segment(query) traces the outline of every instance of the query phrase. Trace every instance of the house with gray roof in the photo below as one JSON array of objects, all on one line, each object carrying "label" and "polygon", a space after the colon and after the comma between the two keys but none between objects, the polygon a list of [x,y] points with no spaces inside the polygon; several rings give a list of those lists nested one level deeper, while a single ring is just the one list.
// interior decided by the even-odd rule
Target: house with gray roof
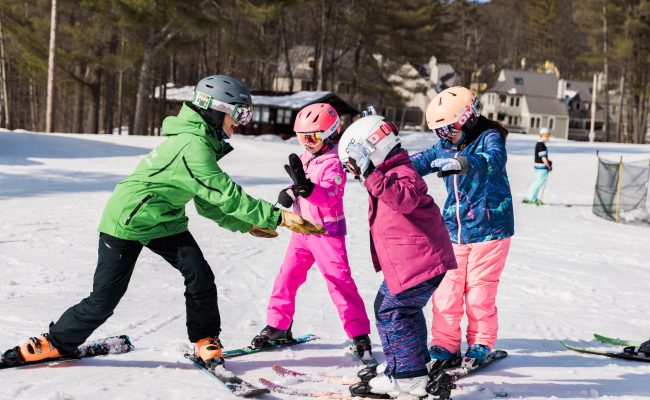
[{"label": "house with gray roof", "polygon": [[[566,80],[560,79],[558,89],[561,95],[565,100],[569,113],[570,118],[569,129],[569,139],[586,141],[591,127],[591,113],[593,81]],[[605,141],[605,108],[602,99],[602,95],[597,98],[594,124],[595,138],[598,141]],[[617,132],[617,122],[620,111],[620,95],[615,93],[610,95],[610,132]]]},{"label": "house with gray roof", "polygon": [[496,120],[503,124],[509,131],[530,134],[538,134],[541,127],[547,127],[553,136],[568,139],[569,127],[569,113],[563,97],[558,97],[558,91],[559,79],[553,74],[504,69],[500,71],[497,82],[481,95],[482,112],[487,118]]}]

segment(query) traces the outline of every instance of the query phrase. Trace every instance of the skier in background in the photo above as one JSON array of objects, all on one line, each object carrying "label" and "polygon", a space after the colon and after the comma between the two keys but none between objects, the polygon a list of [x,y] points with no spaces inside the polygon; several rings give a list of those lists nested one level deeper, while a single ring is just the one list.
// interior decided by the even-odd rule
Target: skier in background
[{"label": "skier in background", "polygon": [[250,122],[253,112],[250,92],[239,80],[227,76],[213,75],[203,79],[197,84],[191,104],[184,103],[179,114],[165,118],[162,129],[167,139],[145,157],[130,176],[118,183],[106,206],[99,225],[98,263],[95,271],[92,291],[89,296],[63,313],[57,322],[50,325],[49,333],[31,338],[19,346],[17,363],[38,361],[72,354],[91,334],[109,318],[125,293],[137,259],[143,247],[149,248],[181,272],[184,277],[188,335],[195,348],[195,354],[205,362],[220,361],[222,347],[218,337],[221,329],[214,274],[188,229],[188,219],[185,213],[185,205],[192,199],[199,214],[212,220],[225,229],[270,238],[277,236],[276,227],[283,226],[300,233],[323,233],[322,226],[315,226],[292,212],[277,209],[269,202],[249,197],[216,163],[233,149],[226,140],[232,136],[236,127]]},{"label": "skier in background", "polygon": [[452,87],[439,93],[428,106],[426,116],[428,125],[440,139],[431,149],[413,155],[411,159],[417,171],[423,176],[437,171],[439,177],[443,177],[448,193],[444,207],[443,214],[454,248],[458,269],[448,272],[433,298],[432,345],[430,352],[433,359],[460,361],[461,333],[460,326],[465,302],[468,321],[466,336],[468,348],[465,354],[465,366],[470,367],[484,362],[494,346],[497,336],[498,327],[496,297],[500,275],[505,265],[514,228],[511,192],[506,170],[507,157],[505,143],[507,132],[501,125],[480,115],[480,102],[474,93],[463,87]]},{"label": "skier in background", "polygon": [[[339,147],[339,158],[356,177],[361,180],[369,195],[369,217],[371,255],[375,270],[383,272],[384,280],[379,289],[374,304],[377,329],[386,359],[386,369],[367,383],[373,393],[404,394],[421,397],[427,396],[426,387],[428,380],[427,364],[430,360],[427,344],[427,329],[423,309],[442,280],[447,271],[457,268],[451,244],[441,214],[432,197],[427,195],[428,187],[412,166],[407,151],[401,148],[397,127],[380,115],[368,115],[354,122],[343,135]],[[351,387],[352,394],[364,395]]]},{"label": "skier in background", "polygon": [[366,353],[371,354],[370,325],[363,302],[351,274],[345,241],[346,227],[343,204],[343,199],[346,177],[343,167],[338,158],[337,146],[341,125],[337,112],[330,104],[316,103],[303,108],[297,115],[294,126],[299,141],[306,149],[300,157],[295,154],[289,155],[289,163],[285,168],[293,181],[292,186],[281,191],[277,201],[286,208],[293,206],[295,212],[305,218],[323,225],[327,231],[324,235],[310,236],[297,233],[292,234],[280,271],[276,277],[267,311],[267,325],[252,341],[253,347],[264,347],[274,342],[290,340],[292,320],[295,312],[295,300],[298,289],[305,282],[308,270],[315,262],[326,280],[330,295],[337,309],[345,331],[360,357]]},{"label": "skier in background", "polygon": [[537,205],[543,205],[542,200],[538,196],[540,189],[546,184],[549,174],[552,170],[552,163],[548,157],[548,150],[546,144],[550,138],[550,134],[548,128],[542,127],[540,130],[540,140],[536,144],[534,152],[534,167],[536,174],[536,181],[529,187],[527,198],[523,199],[523,203],[533,203]]}]

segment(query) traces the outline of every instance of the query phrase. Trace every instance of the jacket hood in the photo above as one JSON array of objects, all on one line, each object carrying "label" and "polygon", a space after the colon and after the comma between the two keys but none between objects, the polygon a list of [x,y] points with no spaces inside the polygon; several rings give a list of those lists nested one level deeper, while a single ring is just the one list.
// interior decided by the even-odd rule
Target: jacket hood
[{"label": "jacket hood", "polygon": [[216,130],[207,123],[200,114],[195,111],[184,102],[182,107],[177,116],[169,116],[165,118],[162,124],[162,134],[169,137],[184,134],[190,134],[204,138],[217,153],[227,154],[233,149],[231,145],[220,138]]},{"label": "jacket hood", "polygon": [[180,134],[187,133],[199,136],[211,136],[216,139],[216,132],[201,116],[184,102],[182,107],[177,116],[169,116],[165,118],[162,124],[163,136],[172,136]]},{"label": "jacket hood", "polygon": [[408,152],[404,149],[400,148],[396,153],[377,166],[375,167],[383,173],[384,173],[397,166],[401,165],[410,164],[411,162]]}]

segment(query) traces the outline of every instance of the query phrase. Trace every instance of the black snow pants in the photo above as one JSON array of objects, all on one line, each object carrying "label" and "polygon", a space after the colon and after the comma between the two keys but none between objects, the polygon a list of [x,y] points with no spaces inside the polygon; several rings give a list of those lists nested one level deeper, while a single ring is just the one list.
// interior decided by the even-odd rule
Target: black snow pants
[{"label": "black snow pants", "polygon": [[[124,240],[102,233],[99,237],[98,261],[94,276],[92,291],[88,297],[65,311],[58,321],[49,327],[52,342],[62,354],[73,353],[80,344],[84,343],[89,336],[110,317],[126,291],[137,259],[144,245],[137,241]],[[163,258],[175,268],[179,270],[184,277],[188,336],[192,343],[209,336],[217,336],[220,332],[220,316],[217,301],[217,292],[214,275],[192,235],[187,231],[178,234],[152,240],[145,246]]]}]

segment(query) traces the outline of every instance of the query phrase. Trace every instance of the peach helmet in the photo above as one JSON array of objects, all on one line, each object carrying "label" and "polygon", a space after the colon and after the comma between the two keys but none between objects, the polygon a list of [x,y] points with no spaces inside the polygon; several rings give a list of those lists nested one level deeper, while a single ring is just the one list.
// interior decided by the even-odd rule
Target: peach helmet
[{"label": "peach helmet", "polygon": [[426,120],[429,128],[433,130],[441,139],[451,140],[464,125],[473,126],[480,115],[481,104],[477,96],[470,90],[464,87],[456,86],[444,90],[436,95],[427,107],[426,114]]}]

